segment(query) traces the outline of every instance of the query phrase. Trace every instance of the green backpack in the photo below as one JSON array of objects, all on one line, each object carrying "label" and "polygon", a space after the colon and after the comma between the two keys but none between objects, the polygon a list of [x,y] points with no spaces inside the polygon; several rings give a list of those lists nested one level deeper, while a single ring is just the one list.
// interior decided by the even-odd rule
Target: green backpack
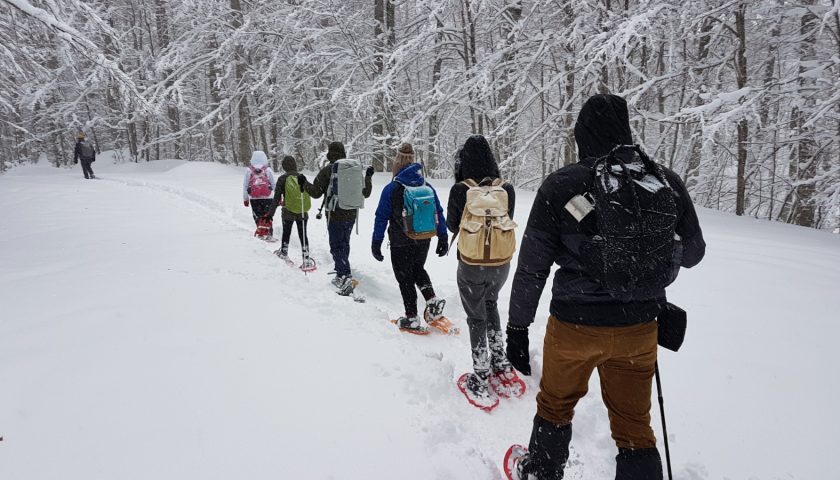
[{"label": "green backpack", "polygon": [[311,199],[308,193],[304,192],[301,196],[301,190],[296,175],[288,175],[285,182],[284,191],[285,208],[295,214],[301,214],[309,211],[311,207]]}]

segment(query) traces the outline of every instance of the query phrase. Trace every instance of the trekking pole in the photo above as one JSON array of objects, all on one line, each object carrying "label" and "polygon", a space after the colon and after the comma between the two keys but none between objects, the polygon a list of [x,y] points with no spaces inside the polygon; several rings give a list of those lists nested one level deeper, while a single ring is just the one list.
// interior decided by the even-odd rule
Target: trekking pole
[{"label": "trekking pole", "polygon": [[668,439],[666,422],[665,418],[664,403],[661,384],[660,374],[657,361],[655,364],[655,374],[658,397],[660,407],[661,419],[663,431],[667,470],[669,480],[673,480]]},{"label": "trekking pole", "polygon": [[[302,266],[306,266],[306,261],[308,249],[308,240],[306,214],[309,212],[303,212],[301,215],[301,224],[303,228],[302,257]],[[300,191],[300,201],[301,209],[304,210],[304,196],[302,188]],[[308,274],[307,270],[303,269],[306,277]]]}]

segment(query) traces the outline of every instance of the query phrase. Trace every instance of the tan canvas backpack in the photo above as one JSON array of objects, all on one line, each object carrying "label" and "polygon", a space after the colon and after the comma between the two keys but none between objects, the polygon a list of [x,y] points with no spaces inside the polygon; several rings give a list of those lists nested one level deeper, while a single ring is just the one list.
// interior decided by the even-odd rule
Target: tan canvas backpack
[{"label": "tan canvas backpack", "polygon": [[458,251],[463,262],[471,265],[492,266],[499,266],[509,263],[516,249],[515,224],[508,215],[508,194],[502,186],[505,182],[498,178],[488,185],[480,185],[470,178],[462,183],[468,186],[466,201],[458,232]]}]

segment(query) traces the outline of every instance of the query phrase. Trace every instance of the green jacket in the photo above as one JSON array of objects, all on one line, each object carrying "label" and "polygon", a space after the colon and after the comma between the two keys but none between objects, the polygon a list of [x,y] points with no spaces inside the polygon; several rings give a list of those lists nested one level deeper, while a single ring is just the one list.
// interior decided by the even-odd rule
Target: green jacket
[{"label": "green jacket", "polygon": [[[328,165],[322,168],[317,175],[312,183],[307,182],[300,187],[313,198],[319,198],[327,193],[329,186],[333,161]],[[338,222],[355,221],[357,217],[357,210],[345,210],[336,208],[336,210],[329,213],[329,220]],[[372,182],[371,177],[365,176],[365,185],[362,192],[364,198],[369,198],[372,191]]]}]

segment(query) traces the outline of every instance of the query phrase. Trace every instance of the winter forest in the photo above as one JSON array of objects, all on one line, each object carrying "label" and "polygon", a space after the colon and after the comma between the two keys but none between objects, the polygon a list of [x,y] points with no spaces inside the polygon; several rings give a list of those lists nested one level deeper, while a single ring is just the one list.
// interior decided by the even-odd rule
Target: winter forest
[{"label": "winter forest", "polygon": [[696,204],[753,217],[827,229],[840,225],[840,1],[836,0],[268,0],[0,0],[0,170],[44,157],[57,166],[71,165],[75,133],[84,131],[100,150],[117,150],[125,161],[141,162],[168,159],[244,164],[253,150],[265,150],[273,160],[292,153],[313,169],[329,141],[345,141],[349,154],[383,171],[401,141],[411,141],[429,174],[443,179],[451,176],[453,156],[468,135],[481,132],[491,141],[505,177],[520,188],[535,189],[549,172],[577,160],[572,130],[578,110],[589,95],[605,91],[626,97],[630,106],[634,135],[653,158],[682,175]]}]

